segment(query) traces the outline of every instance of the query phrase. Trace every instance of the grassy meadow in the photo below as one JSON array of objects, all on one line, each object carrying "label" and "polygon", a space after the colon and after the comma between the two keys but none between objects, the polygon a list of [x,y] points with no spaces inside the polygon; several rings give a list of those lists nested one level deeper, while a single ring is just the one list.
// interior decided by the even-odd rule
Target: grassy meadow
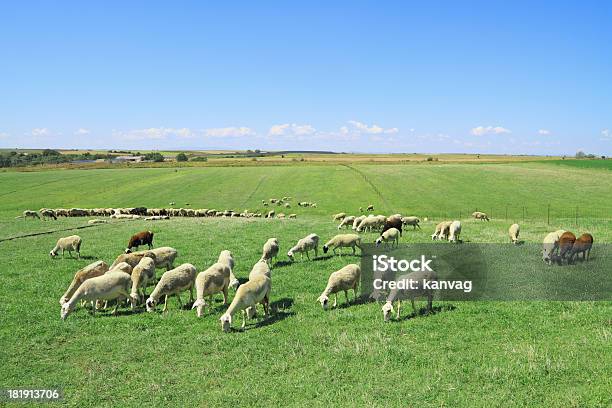
[{"label": "grassy meadow", "polygon": [[[0,296],[0,364],[0,388],[63,388],[65,406],[226,406],[237,403],[247,406],[321,406],[353,404],[359,406],[494,406],[603,407],[612,405],[612,302],[434,302],[435,314],[414,316],[408,303],[403,309],[403,320],[384,323],[379,304],[360,301],[345,307],[343,294],[338,309],[323,311],[317,301],[330,273],[349,263],[359,263],[358,256],[322,256],[313,261],[289,263],[286,252],[298,239],[314,231],[325,241],[338,232],[330,214],[342,211],[356,215],[360,206],[375,205],[375,213],[416,215],[424,219],[421,231],[406,230],[401,243],[428,243],[435,224],[446,218],[462,218],[462,238],[468,242],[506,243],[508,226],[516,220],[521,224],[521,238],[528,243],[539,243],[547,232],[560,228],[592,233],[597,243],[612,243],[612,173],[605,169],[564,166],[546,162],[495,164],[456,163],[413,165],[360,163],[280,166],[69,170],[0,173],[0,258],[4,266]],[[62,322],[58,301],[78,269],[101,258],[110,264],[124,248],[130,235],[146,228],[155,232],[155,246],[173,246],[180,252],[176,264],[190,262],[202,271],[215,261],[221,249],[231,249],[236,260],[235,273],[242,281],[259,258],[264,240],[277,236],[282,248],[272,272],[272,318],[251,320],[244,332],[221,333],[218,319],[225,309],[218,295],[214,308],[199,320],[192,310],[179,310],[178,302],[171,298],[167,315],[122,308],[118,317],[102,310],[95,317],[81,307]],[[291,195],[294,201],[317,201],[318,208],[275,208],[277,212],[297,213],[297,220],[221,218],[174,218],[166,221],[120,220],[81,229],[89,218],[73,218],[48,221],[15,219],[24,209],[86,207],[166,207],[176,201],[176,207],[265,210],[260,200]],[[50,259],[48,253],[59,237],[74,233],[83,237],[82,259]],[[472,221],[467,215],[476,208],[493,213],[491,222]],[[373,242],[377,234],[366,233],[363,241]],[[239,327],[241,319],[236,315],[233,327]],[[549,226],[547,209],[550,204],[552,215]],[[576,225],[575,207],[580,211]]]}]

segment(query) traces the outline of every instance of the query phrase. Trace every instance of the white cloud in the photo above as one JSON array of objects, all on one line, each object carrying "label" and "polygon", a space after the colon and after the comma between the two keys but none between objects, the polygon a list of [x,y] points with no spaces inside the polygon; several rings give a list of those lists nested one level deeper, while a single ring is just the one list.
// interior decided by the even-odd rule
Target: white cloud
[{"label": "white cloud", "polygon": [[254,130],[248,127],[226,127],[224,128],[214,128],[204,129],[203,132],[204,136],[209,137],[235,137],[252,136],[256,134]]},{"label": "white cloud", "polygon": [[282,124],[274,125],[270,128],[268,132],[269,136],[303,136],[315,134],[317,131],[314,127],[308,124]]},{"label": "white cloud", "polygon": [[[374,134],[394,134],[399,132],[399,128],[383,128],[375,124],[368,126],[367,124],[357,121],[351,120],[347,122],[355,128],[359,133]],[[342,127],[345,128],[347,127]]]},{"label": "white cloud", "polygon": [[540,129],[539,131],[538,129],[538,134],[541,135],[545,136],[546,135],[550,135],[551,133],[551,131],[546,129]]},{"label": "white cloud", "polygon": [[90,129],[80,128],[74,132],[74,135],[81,136],[87,135],[90,134]]},{"label": "white cloud", "polygon": [[9,134],[4,132],[0,132],[0,139],[4,138],[8,138],[9,136]]},{"label": "white cloud", "polygon": [[175,136],[184,138],[193,136],[193,132],[187,128],[165,128],[152,128],[131,130],[126,132],[120,131],[113,131],[113,136],[126,138],[132,140],[145,140],[149,139],[154,140],[160,140],[165,139],[170,136]]},{"label": "white cloud", "polygon": [[485,126],[487,127],[481,126],[476,127],[471,129],[471,134],[477,136],[489,135],[496,134],[508,134],[512,131],[508,129],[500,126]]},{"label": "white cloud", "polygon": [[41,137],[48,136],[50,135],[50,131],[46,128],[35,128],[31,130],[31,135],[37,137]]},{"label": "white cloud", "polygon": [[606,128],[607,129],[603,129],[601,132],[602,137],[601,140],[612,140],[612,132],[611,130]]}]

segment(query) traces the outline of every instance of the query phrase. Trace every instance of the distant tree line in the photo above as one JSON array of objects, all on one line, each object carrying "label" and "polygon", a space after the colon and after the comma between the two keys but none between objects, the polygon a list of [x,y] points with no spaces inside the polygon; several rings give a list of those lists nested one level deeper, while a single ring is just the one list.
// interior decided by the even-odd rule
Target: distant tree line
[{"label": "distant tree line", "polygon": [[75,161],[86,160],[111,159],[113,156],[109,154],[92,154],[88,152],[80,154],[62,154],[55,150],[50,149],[46,149],[39,153],[31,152],[20,152],[12,151],[4,153],[0,153],[0,167],[22,167],[46,164],[58,164],[71,162]]}]

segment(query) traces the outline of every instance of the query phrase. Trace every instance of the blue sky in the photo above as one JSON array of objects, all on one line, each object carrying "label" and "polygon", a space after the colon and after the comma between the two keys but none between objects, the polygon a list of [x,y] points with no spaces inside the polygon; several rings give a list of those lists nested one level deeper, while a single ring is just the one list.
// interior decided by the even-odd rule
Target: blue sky
[{"label": "blue sky", "polygon": [[579,150],[612,155],[612,2],[433,1],[429,2],[390,1],[226,2],[23,2],[0,3],[0,147],[19,147],[167,149],[253,148],[385,152],[457,152],[550,154],[572,154]]}]

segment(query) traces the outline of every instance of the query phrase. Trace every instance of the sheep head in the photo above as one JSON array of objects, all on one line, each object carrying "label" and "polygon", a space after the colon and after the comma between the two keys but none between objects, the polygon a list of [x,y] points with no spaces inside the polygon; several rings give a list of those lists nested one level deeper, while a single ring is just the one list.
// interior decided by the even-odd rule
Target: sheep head
[{"label": "sheep head", "polygon": [[226,313],[220,317],[221,327],[224,333],[225,332],[229,332],[231,329],[232,320],[232,316]]},{"label": "sheep head", "polygon": [[146,308],[147,312],[153,312],[157,303],[157,301],[151,297],[149,297],[146,302]]},{"label": "sheep head", "polygon": [[289,250],[287,254],[288,258],[292,261],[294,261],[294,254],[292,250]]},{"label": "sheep head", "polygon": [[235,290],[239,287],[240,283],[238,279],[234,279],[229,283],[229,287]]},{"label": "sheep head", "polygon": [[329,299],[327,295],[321,295],[317,300],[321,305],[324,310],[327,310],[329,303]]},{"label": "sheep head", "polygon": [[64,303],[61,309],[61,319],[64,320],[66,319],[69,314],[73,311],[73,307],[71,307],[70,303]]},{"label": "sheep head", "polygon": [[326,253],[328,252],[329,248],[327,245],[324,245],[323,248],[323,252]]},{"label": "sheep head", "polygon": [[392,313],[394,313],[394,309],[392,303],[390,302],[386,302],[382,307],[383,317],[385,322],[389,321]]},{"label": "sheep head", "polygon": [[383,240],[382,236],[381,236],[377,238],[375,242],[377,248],[378,247],[379,247],[382,242],[382,238]]}]

